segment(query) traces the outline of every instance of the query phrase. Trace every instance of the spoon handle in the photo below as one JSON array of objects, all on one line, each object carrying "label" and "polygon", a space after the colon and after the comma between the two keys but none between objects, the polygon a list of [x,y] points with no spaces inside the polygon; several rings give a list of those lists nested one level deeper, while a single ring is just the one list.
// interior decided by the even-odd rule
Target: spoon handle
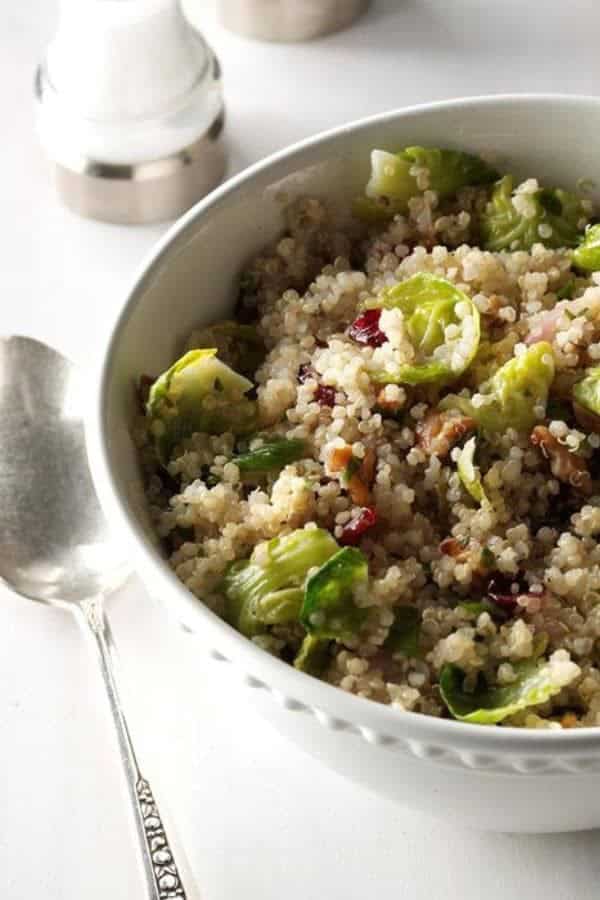
[{"label": "spoon handle", "polygon": [[149,784],[140,772],[119,695],[114,673],[115,651],[110,626],[104,613],[102,597],[95,597],[83,602],[80,607],[84,622],[93,636],[98,653],[103,679],[115,728],[137,835],[148,900],[186,900],[186,896],[159,812]]}]

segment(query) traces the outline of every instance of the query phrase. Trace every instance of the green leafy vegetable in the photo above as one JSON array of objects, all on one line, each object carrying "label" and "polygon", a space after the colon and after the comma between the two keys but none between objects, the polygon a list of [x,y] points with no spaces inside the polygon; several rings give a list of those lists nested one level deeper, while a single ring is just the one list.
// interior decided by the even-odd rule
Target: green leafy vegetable
[{"label": "green leafy vegetable", "polygon": [[483,567],[487,569],[491,569],[495,567],[496,563],[496,558],[493,552],[488,547],[484,547],[481,552],[480,562]]},{"label": "green leafy vegetable", "polygon": [[513,664],[517,679],[509,684],[498,687],[479,686],[473,691],[464,690],[465,674],[454,664],[444,664],[440,674],[440,691],[443,699],[453,717],[461,721],[479,724],[495,724],[523,709],[543,703],[556,694],[579,674],[580,668],[569,660],[545,660],[529,661]]},{"label": "green leafy vegetable", "polygon": [[321,565],[336,553],[339,548],[333,537],[323,529],[299,529],[288,535],[273,539],[266,544],[259,545],[248,560],[237,561],[230,566],[224,578],[223,589],[226,599],[225,619],[245,636],[252,636],[265,630],[265,626],[297,621],[304,599],[304,585],[309,569]]},{"label": "green leafy vegetable", "polygon": [[465,397],[449,394],[440,403],[440,409],[458,409],[474,418],[481,427],[490,432],[500,432],[510,428],[525,431],[530,429],[538,420],[536,408],[545,406],[555,370],[554,360],[551,346],[546,342],[538,342],[521,354],[503,365],[479,390],[483,404],[475,406],[471,400]]},{"label": "green leafy vegetable", "polygon": [[557,300],[570,299],[572,298],[577,284],[575,279],[570,279],[556,293]]},{"label": "green leafy vegetable", "polygon": [[587,411],[600,416],[600,367],[596,367],[588,369],[583,379],[574,385],[572,392],[574,400]]},{"label": "green leafy vegetable", "polygon": [[600,224],[596,224],[588,227],[578,246],[574,250],[572,256],[573,263],[580,269],[586,272],[592,272],[600,270]]},{"label": "green leafy vegetable", "polygon": [[276,471],[293,462],[303,458],[306,454],[306,442],[300,439],[290,439],[280,438],[280,439],[265,443],[259,448],[237,456],[232,460],[238,467],[241,473],[255,473]]},{"label": "green leafy vegetable", "polygon": [[457,468],[458,474],[462,483],[470,495],[479,503],[487,502],[479,468],[474,465],[474,460],[476,448],[476,437],[471,437],[465,444],[461,450],[457,463]]},{"label": "green leafy vegetable", "polygon": [[479,157],[458,151],[415,146],[407,148],[396,154],[374,149],[371,154],[371,176],[366,188],[366,195],[370,198],[386,197],[394,204],[397,211],[405,211],[411,198],[423,193],[424,189],[420,187],[415,169],[426,170],[428,187],[437,193],[440,199],[453,195],[463,186],[489,183],[497,179],[497,173]]},{"label": "green leafy vegetable", "polygon": [[253,386],[252,382],[230,368],[218,359],[214,348],[189,351],[155,381],[150,390],[146,413],[150,421],[150,428],[161,462],[166,463],[173,449],[186,438],[197,432],[206,432],[214,434],[230,431],[239,434],[252,430],[256,424],[256,404],[244,396]]},{"label": "green leafy vegetable", "polygon": [[581,231],[587,221],[587,215],[578,197],[560,189],[539,189],[531,193],[513,194],[513,176],[507,175],[497,183],[480,221],[484,249],[496,252],[503,250],[529,250],[536,243],[541,243],[548,247],[574,247],[578,242]]},{"label": "green leafy vegetable", "polygon": [[508,617],[507,613],[499,606],[487,600],[481,601],[472,601],[462,602],[458,604],[458,608],[477,619],[483,612],[487,612],[491,616],[496,619],[506,620]]},{"label": "green leafy vegetable", "polygon": [[262,339],[254,326],[231,320],[224,320],[193,332],[188,343],[188,349],[215,348],[220,358],[226,363],[249,377],[253,377],[256,371],[265,359],[266,351]]},{"label": "green leafy vegetable", "polygon": [[366,559],[360,551],[354,548],[345,547],[324,563],[319,570],[308,579],[300,619],[309,633],[323,638],[338,639],[355,635],[359,630],[367,615],[367,610],[356,606],[355,599],[366,591],[368,580],[368,568]]},{"label": "green leafy vegetable", "polygon": [[458,377],[467,369],[476,354],[480,338],[480,318],[478,310],[469,297],[444,278],[428,273],[419,273],[387,290],[368,305],[390,309],[399,309],[403,315],[408,335],[415,350],[415,363],[400,365],[393,371],[376,371],[371,374],[374,380],[386,383],[399,383],[416,384]]},{"label": "green leafy vegetable", "polygon": [[304,638],[293,664],[296,669],[318,677],[322,675],[330,660],[330,641],[321,638],[311,634],[307,634]]},{"label": "green leafy vegetable", "polygon": [[394,653],[400,653],[407,657],[414,657],[418,655],[419,651],[420,619],[418,611],[414,606],[401,606],[395,612],[395,618],[383,647]]}]

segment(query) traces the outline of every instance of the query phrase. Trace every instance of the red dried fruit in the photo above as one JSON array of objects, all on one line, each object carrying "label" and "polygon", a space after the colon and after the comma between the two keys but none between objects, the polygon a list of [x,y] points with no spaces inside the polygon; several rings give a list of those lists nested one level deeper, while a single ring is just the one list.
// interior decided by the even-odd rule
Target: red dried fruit
[{"label": "red dried fruit", "polygon": [[339,543],[344,546],[353,546],[358,544],[363,534],[377,524],[377,515],[376,510],[372,507],[363,507],[355,517],[345,526],[339,539]]},{"label": "red dried fruit", "polygon": [[314,397],[317,402],[324,406],[331,407],[335,406],[335,390],[333,387],[325,385],[319,385],[315,391]]},{"label": "red dried fruit", "polygon": [[381,309],[376,308],[367,310],[355,319],[349,329],[349,336],[358,343],[377,348],[389,340],[379,327],[379,323],[381,315]]},{"label": "red dried fruit", "polygon": [[516,593],[512,593],[511,587],[514,583],[518,583],[518,580],[500,576],[496,576],[490,580],[487,590],[487,595],[489,600],[509,615],[511,615],[515,612],[517,605],[517,598],[521,592],[519,584],[519,589]]},{"label": "red dried fruit", "polygon": [[[315,390],[314,395],[314,399],[322,405],[329,407],[335,406],[335,388],[331,386],[319,384]],[[317,380],[318,376],[308,363],[300,364],[297,375],[298,382],[302,384],[311,379]]]}]

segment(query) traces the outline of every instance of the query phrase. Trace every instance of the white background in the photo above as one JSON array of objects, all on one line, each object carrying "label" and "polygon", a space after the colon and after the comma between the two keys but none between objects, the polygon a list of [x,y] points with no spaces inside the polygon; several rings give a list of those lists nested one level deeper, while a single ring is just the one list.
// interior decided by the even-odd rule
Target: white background
[{"label": "white background", "polygon": [[[135,579],[109,606],[123,661],[123,691],[142,765],[176,822],[203,900],[363,900],[367,898],[543,898],[550,900],[597,898],[600,881],[600,833],[541,837],[496,836],[475,833],[395,807],[342,780],[283,741],[207,669],[193,640],[177,632]],[[375,0],[370,14],[349,31],[307,45],[262,45],[227,34],[215,23],[212,3],[193,0],[187,4],[217,51],[224,67],[232,169],[237,169],[282,146],[326,127],[396,106],[460,95],[513,91],[594,92],[600,83],[600,6],[593,0]],[[36,606],[0,589],[0,897],[4,900],[135,900],[141,896],[113,740],[93,659],[74,622],[60,612]],[[0,0],[0,330],[39,336],[85,364],[99,354],[133,272],[164,227],[124,228],[80,220],[60,207],[53,194],[32,129],[32,77],[56,19],[55,3],[47,0]]]}]

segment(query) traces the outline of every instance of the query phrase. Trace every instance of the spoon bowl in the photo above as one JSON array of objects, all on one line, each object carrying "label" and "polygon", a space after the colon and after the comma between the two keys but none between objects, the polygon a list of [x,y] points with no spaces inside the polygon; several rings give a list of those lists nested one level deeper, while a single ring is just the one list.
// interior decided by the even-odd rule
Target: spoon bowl
[{"label": "spoon bowl", "polygon": [[85,395],[83,382],[73,365],[56,351],[31,338],[11,337],[0,342],[0,577],[19,593],[32,599],[49,602],[73,602],[114,589],[127,578],[128,570],[111,535],[97,499],[87,464],[83,422]]},{"label": "spoon bowl", "polygon": [[185,895],[150,787],[140,773],[116,686],[112,637],[103,606],[103,595],[119,586],[128,576],[128,568],[110,533],[95,492],[89,470],[85,446],[83,418],[87,400],[85,384],[76,368],[56,351],[29,337],[0,338],[0,579],[19,594],[33,600],[62,605],[72,610],[93,638],[113,718],[134,821],[148,900],[185,899]]}]

